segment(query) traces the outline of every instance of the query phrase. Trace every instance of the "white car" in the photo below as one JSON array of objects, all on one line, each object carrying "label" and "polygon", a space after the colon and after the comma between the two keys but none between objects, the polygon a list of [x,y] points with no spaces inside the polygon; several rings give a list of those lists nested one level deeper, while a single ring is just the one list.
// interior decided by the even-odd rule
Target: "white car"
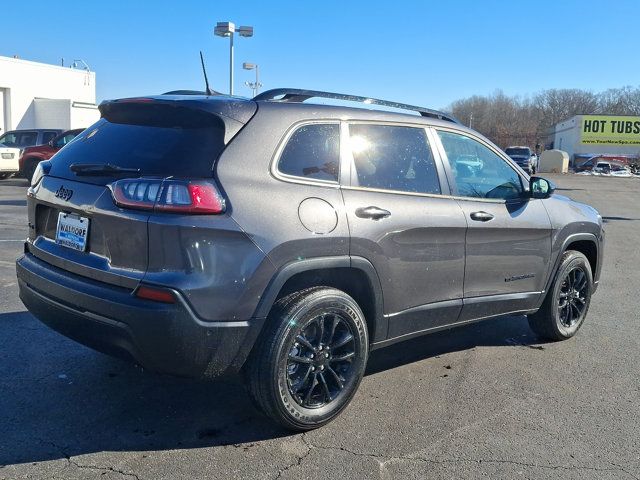
[{"label": "white car", "polygon": [[631,176],[631,171],[627,166],[617,163],[613,162],[599,161],[593,169],[593,174],[607,175],[614,176],[623,176],[621,177]]},{"label": "white car", "polygon": [[8,147],[3,144],[0,144],[0,180],[5,179],[19,172],[19,158],[21,153],[21,149],[12,147]]}]

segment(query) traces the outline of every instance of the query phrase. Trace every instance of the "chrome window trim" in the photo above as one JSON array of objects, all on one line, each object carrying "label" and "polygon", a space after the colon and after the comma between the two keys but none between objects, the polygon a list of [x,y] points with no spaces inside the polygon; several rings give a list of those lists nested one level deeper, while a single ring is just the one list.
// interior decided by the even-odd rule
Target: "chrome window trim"
[{"label": "chrome window trim", "polygon": [[[317,186],[321,186],[338,189],[340,188],[340,179],[342,175],[343,163],[342,158],[343,138],[343,129],[340,120],[332,119],[315,119],[298,122],[291,125],[285,133],[280,141],[271,161],[270,170],[271,175],[279,180],[290,183]],[[338,179],[335,181],[331,180],[311,179],[283,173],[279,170],[278,165],[283,151],[293,134],[302,127],[309,125],[317,125],[315,124],[326,125],[338,125],[340,138],[339,155],[338,160],[339,164]]]},{"label": "chrome window trim", "polygon": [[379,189],[367,187],[351,186],[346,186],[344,185],[340,188],[344,190],[361,191],[365,191],[379,193],[386,193],[398,195],[402,195],[423,197],[447,199],[474,201],[478,201],[486,203],[490,203],[499,204],[506,203],[506,201],[502,199],[493,199],[479,198],[463,197],[447,194],[435,194],[412,192],[384,189]]}]

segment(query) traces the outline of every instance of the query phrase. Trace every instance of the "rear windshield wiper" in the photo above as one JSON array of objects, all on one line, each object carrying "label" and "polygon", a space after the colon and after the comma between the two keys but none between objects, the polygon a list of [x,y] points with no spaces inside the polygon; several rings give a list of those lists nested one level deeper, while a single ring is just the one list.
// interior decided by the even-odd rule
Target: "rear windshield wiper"
[{"label": "rear windshield wiper", "polygon": [[68,168],[78,176],[102,176],[126,174],[132,174],[141,175],[141,169],[137,168],[132,168],[122,167],[111,164],[90,164],[73,164]]}]

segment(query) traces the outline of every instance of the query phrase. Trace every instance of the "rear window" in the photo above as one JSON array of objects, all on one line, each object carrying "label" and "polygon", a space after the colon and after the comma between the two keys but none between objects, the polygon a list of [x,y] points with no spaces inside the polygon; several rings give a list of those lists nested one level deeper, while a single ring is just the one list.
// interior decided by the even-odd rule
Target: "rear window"
[{"label": "rear window", "polygon": [[[194,110],[173,107],[157,106],[135,106],[109,112],[95,124],[85,130],[56,155],[50,174],[53,176],[72,177],[76,176],[68,170],[70,165],[82,163],[97,164],[111,164],[119,167],[140,169],[142,175],[174,176],[179,177],[211,177],[214,163],[224,148],[224,124],[220,118],[214,115]],[[82,176],[84,182],[104,183],[104,179]]]}]

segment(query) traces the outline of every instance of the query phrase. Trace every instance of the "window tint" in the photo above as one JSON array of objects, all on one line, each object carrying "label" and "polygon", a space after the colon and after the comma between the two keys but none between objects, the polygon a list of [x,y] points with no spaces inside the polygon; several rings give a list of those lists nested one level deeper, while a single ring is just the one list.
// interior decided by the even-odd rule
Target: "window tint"
[{"label": "window tint", "polygon": [[463,135],[439,131],[438,134],[444,147],[453,175],[459,196],[498,199],[511,199],[521,197],[523,190],[521,179],[514,169],[503,159],[491,150],[477,141]]},{"label": "window tint", "polygon": [[72,140],[77,136],[77,133],[72,133],[63,136],[57,139],[55,143],[55,146],[61,148]]},{"label": "window tint", "polygon": [[37,132],[26,131],[24,132],[17,132],[7,133],[0,138],[0,143],[10,147],[17,147],[32,146],[36,144],[37,138]]},{"label": "window tint", "polygon": [[312,124],[299,127],[289,139],[280,157],[278,164],[279,171],[284,174],[309,179],[332,181],[338,182],[339,164],[339,134],[340,126],[336,124]]},{"label": "window tint", "polygon": [[[112,164],[123,168],[139,168],[143,175],[174,176],[181,178],[202,178],[211,177],[214,163],[224,148],[224,129],[222,123],[218,124],[217,117],[210,116],[211,123],[206,123],[201,126],[164,128],[145,125],[115,123],[104,118],[84,131],[65,147],[56,154],[56,161],[52,166],[51,175],[62,177],[69,174],[69,166],[74,163]],[[83,181],[99,183],[104,181],[104,177],[83,177]],[[168,121],[174,111],[167,109],[159,119]],[[191,116],[197,118],[197,111]]]},{"label": "window tint", "polygon": [[43,132],[42,143],[42,144],[46,144],[55,137],[56,137],[57,133],[55,132]]},{"label": "window tint", "polygon": [[531,154],[530,150],[527,148],[509,148],[505,149],[505,153],[510,156],[514,155],[519,156],[530,156]]},{"label": "window tint", "polygon": [[349,126],[350,134],[350,144],[353,155],[356,173],[352,179],[352,185],[364,187],[421,193],[440,194],[441,190],[434,161],[425,130],[420,128],[396,126],[355,124]]},{"label": "window tint", "polygon": [[7,146],[12,147],[17,145],[17,138],[15,133],[6,133],[0,137],[0,143]]},{"label": "window tint", "polygon": [[21,132],[17,134],[17,146],[32,146],[37,144],[37,132]]}]

